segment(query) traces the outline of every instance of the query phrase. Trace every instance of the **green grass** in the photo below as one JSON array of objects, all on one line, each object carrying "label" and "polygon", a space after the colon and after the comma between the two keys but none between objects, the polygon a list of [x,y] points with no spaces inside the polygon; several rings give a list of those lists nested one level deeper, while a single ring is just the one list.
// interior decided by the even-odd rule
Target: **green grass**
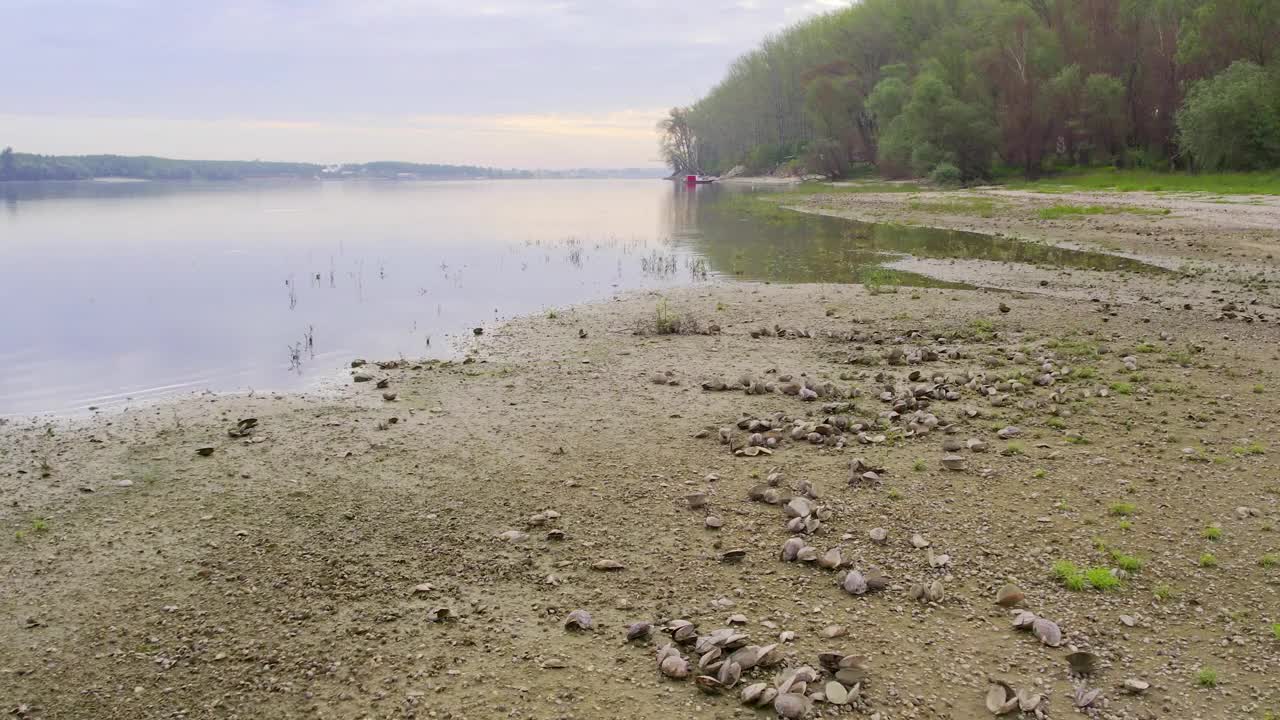
[{"label": "green grass", "polygon": [[1111,190],[1124,192],[1139,191],[1203,192],[1229,195],[1238,194],[1280,195],[1280,172],[1224,173],[1207,173],[1157,172],[1149,170],[1118,170],[1111,167],[1070,172],[1033,181],[1021,181],[1006,183],[1011,188],[1045,191],[1094,190]]},{"label": "green grass", "polygon": [[1039,210],[1037,214],[1039,218],[1048,220],[1065,217],[1124,213],[1142,215],[1168,215],[1171,211],[1167,209],[1091,205],[1087,206],[1060,204]]},{"label": "green grass", "polygon": [[1025,454],[1025,446],[1020,442],[1011,440],[1001,452],[1002,455],[1007,456],[1019,456]]},{"label": "green grass", "polygon": [[655,329],[658,334],[679,334],[684,327],[685,323],[681,315],[677,312],[672,310],[665,297],[657,304],[655,318]]},{"label": "green grass", "polygon": [[1163,602],[1172,599],[1175,594],[1173,590],[1170,586],[1163,584],[1156,586],[1153,590],[1153,596],[1158,600]]},{"label": "green grass", "polygon": [[1044,479],[1047,475],[1047,471],[1043,468],[1038,468],[1032,472],[1032,477],[1035,479]]},{"label": "green grass", "polygon": [[997,206],[992,200],[973,198],[960,199],[944,201],[911,200],[908,204],[910,210],[939,214],[970,215],[986,218],[992,217],[996,214]]},{"label": "green grass", "polygon": [[1209,540],[1216,541],[1220,540],[1222,538],[1223,532],[1221,528],[1217,526],[1207,526],[1202,532],[1202,537]]},{"label": "green grass", "polygon": [[1198,562],[1199,566],[1205,568],[1213,568],[1217,567],[1217,560],[1215,556],[1209,553],[1205,553],[1200,556]]},{"label": "green grass", "polygon": [[1264,445],[1258,442],[1254,442],[1244,446],[1233,446],[1231,452],[1235,455],[1239,456],[1252,455],[1261,455],[1265,454],[1266,450]]},{"label": "green grass", "polygon": [[1143,561],[1138,557],[1118,552],[1113,552],[1112,557],[1118,568],[1122,569],[1131,574],[1140,571],[1143,566]]},{"label": "green grass", "polygon": [[37,533],[43,533],[48,531],[49,527],[47,521],[42,518],[37,518],[32,523],[32,530]]},{"label": "green grass", "polygon": [[1271,625],[1271,633],[1275,639],[1280,640],[1280,623],[1276,623]]},{"label": "green grass", "polygon": [[1259,558],[1259,565],[1264,568],[1273,568],[1280,564],[1280,556],[1273,554],[1265,554]]},{"label": "green grass", "polygon": [[1128,520],[1123,520],[1119,522],[1117,527],[1121,530],[1128,531],[1132,529],[1132,522]]},{"label": "green grass", "polygon": [[1137,507],[1134,503],[1126,502],[1116,502],[1109,506],[1109,514],[1121,517],[1129,517],[1133,515],[1137,512]]},{"label": "green grass", "polygon": [[1118,394],[1127,396],[1132,394],[1133,390],[1132,384],[1127,382],[1112,382],[1109,387],[1112,391]]},{"label": "green grass", "polygon": [[913,470],[918,472],[922,472],[927,469],[927,465],[925,459],[916,459],[913,464]]},{"label": "green grass", "polygon": [[1074,369],[1070,377],[1075,380],[1088,380],[1096,378],[1098,374],[1096,368],[1089,366],[1083,366]]},{"label": "green grass", "polygon": [[546,315],[547,319],[553,320],[558,318],[558,313],[554,308],[548,310]]},{"label": "green grass", "polygon": [[824,183],[809,182],[800,184],[782,196],[800,194],[855,194],[878,193],[914,193],[928,190],[928,188],[912,182],[889,182],[868,180],[835,185]]},{"label": "green grass", "polygon": [[901,493],[895,488],[891,488],[887,494],[888,499],[893,500],[897,500],[901,499]]},{"label": "green grass", "polygon": [[1084,572],[1084,576],[1089,585],[1098,590],[1103,591],[1109,591],[1120,587],[1120,581],[1108,568],[1102,567],[1093,567]]},{"label": "green grass", "polygon": [[1199,670],[1196,675],[1196,684],[1202,687],[1211,688],[1218,686],[1218,674],[1213,668],[1204,667]]}]

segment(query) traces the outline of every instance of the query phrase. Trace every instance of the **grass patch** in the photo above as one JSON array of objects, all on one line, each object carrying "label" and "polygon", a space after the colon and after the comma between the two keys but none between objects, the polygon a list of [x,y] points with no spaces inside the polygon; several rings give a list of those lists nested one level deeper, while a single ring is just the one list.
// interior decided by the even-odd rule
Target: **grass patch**
[{"label": "grass patch", "polygon": [[1217,526],[1207,526],[1202,532],[1202,537],[1212,541],[1217,541],[1222,538],[1223,532],[1221,528]]},{"label": "grass patch", "polygon": [[1196,675],[1196,684],[1202,687],[1209,688],[1217,687],[1219,681],[1217,671],[1211,668],[1205,667],[1199,670]]},{"label": "grass patch", "polygon": [[893,500],[899,500],[901,497],[901,493],[895,488],[891,488],[887,494],[888,499]]},{"label": "grass patch", "polygon": [[1274,554],[1265,554],[1259,558],[1259,565],[1264,568],[1273,568],[1280,564],[1280,557]]},{"label": "grass patch", "polygon": [[1215,568],[1218,564],[1216,557],[1209,553],[1205,553],[1200,556],[1198,563],[1201,568]]},{"label": "grass patch", "polygon": [[1002,455],[1010,457],[1024,455],[1025,453],[1025,446],[1020,442],[1011,440],[1001,452]]},{"label": "grass patch", "polygon": [[1100,168],[1066,173],[1034,181],[1018,181],[1007,183],[1007,187],[1041,191],[1085,190],[1138,191],[1204,192],[1229,195],[1240,194],[1280,195],[1280,172],[1270,171],[1246,173],[1207,173],[1157,172],[1149,170],[1120,170],[1112,168]]},{"label": "grass patch", "polygon": [[546,315],[547,319],[552,320],[557,319],[559,316],[557,311],[553,308],[548,310]]},{"label": "grass patch", "polygon": [[1117,567],[1131,574],[1140,571],[1143,566],[1143,561],[1138,557],[1118,552],[1113,552],[1112,557]]},{"label": "grass patch", "polygon": [[679,334],[686,328],[687,323],[681,314],[671,309],[666,298],[662,298],[656,308],[654,329],[657,334]]},{"label": "grass patch", "polygon": [[1086,580],[1090,586],[1100,591],[1108,591],[1116,589],[1120,586],[1120,580],[1112,573],[1110,569],[1103,567],[1094,567],[1087,570],[1084,575]]},{"label": "grass patch", "polygon": [[913,470],[917,472],[922,472],[927,469],[927,465],[925,459],[916,459],[913,464]]},{"label": "grass patch", "polygon": [[1039,218],[1048,220],[1066,217],[1112,214],[1120,214],[1153,215],[1160,216],[1167,215],[1171,213],[1169,209],[1091,205],[1083,206],[1079,205],[1060,204],[1039,210],[1037,214]]},{"label": "grass patch", "polygon": [[1271,625],[1271,631],[1272,635],[1276,640],[1280,640],[1280,623],[1276,623]]},{"label": "grass patch", "polygon": [[1156,586],[1153,590],[1153,595],[1156,600],[1163,602],[1167,601],[1173,598],[1175,594],[1173,590],[1170,586],[1163,584]]},{"label": "grass patch", "polygon": [[1109,506],[1109,514],[1121,517],[1130,517],[1137,513],[1137,507],[1134,503],[1124,502],[1117,502]]},{"label": "grass patch", "polygon": [[1235,455],[1239,456],[1254,455],[1262,455],[1266,453],[1265,446],[1258,442],[1254,442],[1244,446],[1234,446],[1231,451]]},{"label": "grass patch", "polygon": [[986,218],[992,217],[996,214],[997,206],[993,201],[987,199],[969,198],[944,201],[911,200],[907,205],[911,210],[937,214],[970,215]]},{"label": "grass patch", "polygon": [[1133,390],[1132,384],[1127,382],[1112,382],[1109,387],[1111,391],[1121,395],[1127,396],[1132,394]]}]

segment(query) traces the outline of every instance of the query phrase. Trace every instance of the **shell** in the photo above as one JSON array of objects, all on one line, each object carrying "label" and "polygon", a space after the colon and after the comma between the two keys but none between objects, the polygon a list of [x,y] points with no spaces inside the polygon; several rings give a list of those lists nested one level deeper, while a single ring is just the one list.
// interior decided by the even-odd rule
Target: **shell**
[{"label": "shell", "polygon": [[793,537],[788,539],[784,544],[781,553],[781,559],[785,561],[795,561],[801,549],[805,548],[805,544],[802,539]]},{"label": "shell", "polygon": [[572,630],[590,630],[593,626],[593,621],[591,616],[587,611],[580,609],[575,609],[569,613],[564,622],[564,628]]},{"label": "shell", "polygon": [[1074,697],[1074,703],[1077,708],[1083,709],[1092,706],[1101,697],[1102,689],[1089,689],[1082,686],[1076,689]]},{"label": "shell", "polygon": [[776,688],[770,687],[766,687],[755,704],[758,707],[767,707],[773,704],[779,693]]},{"label": "shell", "polygon": [[869,532],[869,536],[872,541],[878,544],[882,544],[886,542],[888,537],[888,530],[878,527],[870,530]]},{"label": "shell", "polygon": [[818,653],[818,659],[821,666],[830,671],[834,671],[839,669],[840,663],[845,657],[842,653],[831,651]]},{"label": "shell", "polygon": [[811,546],[806,546],[797,552],[797,559],[803,562],[815,562],[818,558],[818,549]]},{"label": "shell", "polygon": [[696,628],[691,624],[677,628],[673,633],[673,638],[679,643],[686,643],[696,639]]},{"label": "shell", "polygon": [[702,654],[698,661],[698,667],[704,670],[717,663],[723,655],[723,651],[718,647],[713,646]]},{"label": "shell", "polygon": [[1097,657],[1091,653],[1083,651],[1069,653],[1066,657],[1072,672],[1078,675],[1089,675],[1093,673],[1096,668],[1097,661]]},{"label": "shell", "polygon": [[1034,613],[1023,610],[1016,615],[1013,621],[1013,628],[1020,630],[1027,630],[1031,629],[1033,625],[1038,618]]},{"label": "shell", "polygon": [[735,563],[740,561],[746,556],[747,552],[745,549],[732,549],[726,551],[719,556],[719,560],[723,563]]},{"label": "shell", "polygon": [[593,570],[610,572],[608,571],[619,571],[625,569],[625,565],[615,560],[607,559],[603,559],[595,562],[591,566]]},{"label": "shell", "polygon": [[869,673],[865,668],[855,667],[840,668],[835,672],[834,677],[837,681],[847,686],[854,686],[867,680]]},{"label": "shell", "polygon": [[776,713],[787,720],[799,720],[809,713],[810,705],[809,700],[801,693],[780,693],[774,701],[773,706]]},{"label": "shell", "polygon": [[742,669],[740,665],[730,660],[722,664],[718,673],[717,678],[722,685],[726,687],[733,687],[741,679]]},{"label": "shell", "polygon": [[990,686],[986,698],[986,706],[989,711],[998,716],[1008,714],[1018,708],[1018,700],[1012,688],[1003,682],[995,682]]},{"label": "shell", "polygon": [[828,702],[832,704],[841,705],[847,704],[849,700],[849,692],[841,683],[834,681],[830,681],[824,685],[824,694]]},{"label": "shell", "polygon": [[659,666],[660,672],[667,677],[674,679],[685,679],[690,673],[689,663],[678,655],[671,655],[662,660]]},{"label": "shell", "polygon": [[657,650],[657,661],[660,665],[667,657],[680,657],[680,652],[673,644],[665,644]]},{"label": "shell", "polygon": [[846,575],[840,586],[848,593],[854,595],[864,595],[869,590],[864,576],[857,570],[850,570]]},{"label": "shell", "polygon": [[963,456],[957,455],[945,455],[941,461],[942,466],[948,470],[957,471],[961,471],[966,468],[967,462]]},{"label": "shell", "polygon": [[629,624],[626,630],[626,637],[628,641],[648,638],[651,634],[652,630],[652,624],[646,621]]},{"label": "shell", "polygon": [[740,694],[740,699],[743,704],[748,705],[755,704],[761,697],[768,687],[767,683],[754,683],[743,688]]},{"label": "shell", "polygon": [[945,590],[941,580],[936,580],[927,587],[925,595],[930,602],[938,603],[943,601],[945,597]]},{"label": "shell", "polygon": [[1015,585],[1011,584],[1006,584],[997,591],[996,598],[996,604],[1006,608],[1010,608],[1020,604],[1025,600],[1025,593]]},{"label": "shell", "polygon": [[702,492],[697,492],[685,496],[688,506],[692,509],[697,509],[703,507],[707,504],[707,494]]},{"label": "shell", "polygon": [[709,515],[704,520],[704,526],[709,529],[719,529],[724,523],[720,517],[713,515]]},{"label": "shell", "polygon": [[1039,618],[1032,624],[1032,631],[1035,635],[1044,645],[1052,647],[1058,647],[1062,641],[1062,634],[1058,625],[1052,621],[1043,618]]},{"label": "shell", "polygon": [[812,513],[813,509],[809,501],[802,497],[795,497],[784,507],[784,511],[789,517],[796,518],[808,517]]},{"label": "shell", "polygon": [[708,676],[697,676],[694,681],[696,686],[701,690],[709,694],[718,694],[724,689],[724,685],[719,682],[716,678]]},{"label": "shell", "polygon": [[838,569],[843,563],[839,548],[832,548],[818,559],[818,565],[826,569]]},{"label": "shell", "polygon": [[1022,712],[1034,712],[1043,700],[1043,695],[1026,690],[1019,690],[1016,695],[1019,708]]}]

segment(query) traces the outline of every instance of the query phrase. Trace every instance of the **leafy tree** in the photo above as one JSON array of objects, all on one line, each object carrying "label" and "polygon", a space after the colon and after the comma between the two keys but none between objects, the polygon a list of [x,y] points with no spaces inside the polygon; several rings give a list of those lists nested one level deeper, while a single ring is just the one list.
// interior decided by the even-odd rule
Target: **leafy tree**
[{"label": "leafy tree", "polygon": [[1276,78],[1259,66],[1249,61],[1237,61],[1215,77],[1197,82],[1189,92],[1185,106],[1176,116],[1181,145],[1190,154],[1198,168],[1209,170],[1250,170],[1270,168],[1280,165],[1280,88]]},{"label": "leafy tree", "polygon": [[5,147],[0,153],[0,178],[5,180],[12,179],[14,172],[14,152],[12,147]]},{"label": "leafy tree", "polygon": [[670,110],[668,116],[659,122],[658,128],[661,133],[660,150],[665,160],[677,174],[700,173],[700,167],[696,137],[689,123],[689,109],[676,107]]}]

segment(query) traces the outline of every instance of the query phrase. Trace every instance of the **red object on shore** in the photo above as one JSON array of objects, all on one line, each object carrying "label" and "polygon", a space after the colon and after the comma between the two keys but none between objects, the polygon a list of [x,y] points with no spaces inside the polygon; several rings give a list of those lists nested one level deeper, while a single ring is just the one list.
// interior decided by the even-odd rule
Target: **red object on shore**
[{"label": "red object on shore", "polygon": [[695,186],[697,183],[697,175],[686,175],[686,185],[691,186]]}]

